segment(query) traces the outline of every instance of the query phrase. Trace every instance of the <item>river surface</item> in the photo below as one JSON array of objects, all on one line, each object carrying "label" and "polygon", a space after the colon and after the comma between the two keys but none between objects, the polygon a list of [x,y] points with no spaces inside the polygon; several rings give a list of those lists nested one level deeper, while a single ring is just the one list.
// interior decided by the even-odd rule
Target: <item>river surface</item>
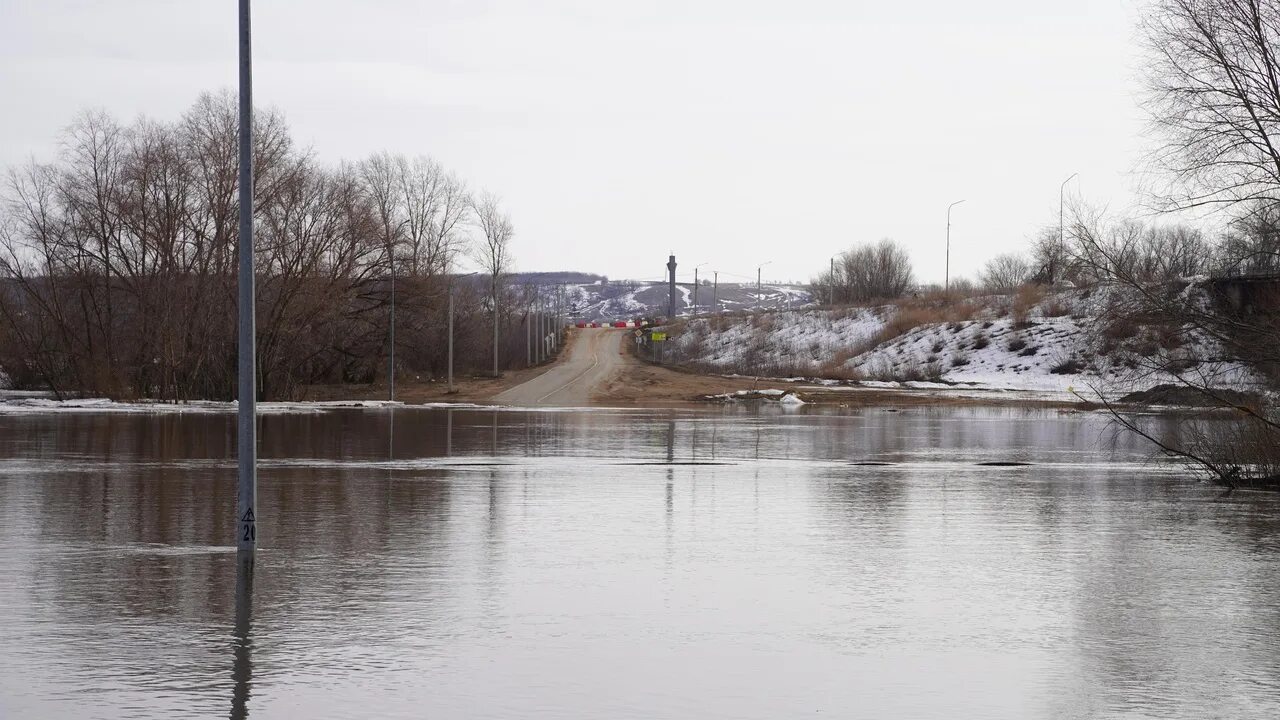
[{"label": "river surface", "polygon": [[226,414],[0,414],[0,718],[356,717],[537,718],[1280,718],[1280,497],[1220,491],[1150,460],[1145,446],[1111,434],[1100,414],[1018,409],[818,410],[778,411],[734,408],[696,411],[350,410],[262,418],[257,561],[249,572],[233,552],[234,417]]}]

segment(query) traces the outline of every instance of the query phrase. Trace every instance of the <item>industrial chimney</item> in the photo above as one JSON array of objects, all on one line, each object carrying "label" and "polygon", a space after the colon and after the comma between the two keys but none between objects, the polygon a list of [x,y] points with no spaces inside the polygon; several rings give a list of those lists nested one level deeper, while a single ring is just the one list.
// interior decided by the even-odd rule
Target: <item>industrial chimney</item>
[{"label": "industrial chimney", "polygon": [[677,263],[674,255],[670,255],[667,265],[669,273],[669,299],[668,318],[673,320],[676,316],[676,271]]}]

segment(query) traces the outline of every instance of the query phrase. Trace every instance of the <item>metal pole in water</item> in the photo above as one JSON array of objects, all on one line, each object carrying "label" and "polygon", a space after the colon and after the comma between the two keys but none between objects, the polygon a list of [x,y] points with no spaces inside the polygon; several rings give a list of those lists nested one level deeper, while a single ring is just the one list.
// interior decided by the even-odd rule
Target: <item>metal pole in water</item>
[{"label": "metal pole in water", "polygon": [[253,220],[253,176],[251,43],[250,22],[250,0],[239,0],[239,242],[238,417],[238,478],[236,520],[238,553],[252,553],[256,547],[256,343]]},{"label": "metal pole in water", "polygon": [[390,306],[389,329],[389,363],[388,368],[389,390],[389,400],[394,401],[395,381],[395,278],[394,255],[394,246],[392,246],[389,253],[390,281]]}]

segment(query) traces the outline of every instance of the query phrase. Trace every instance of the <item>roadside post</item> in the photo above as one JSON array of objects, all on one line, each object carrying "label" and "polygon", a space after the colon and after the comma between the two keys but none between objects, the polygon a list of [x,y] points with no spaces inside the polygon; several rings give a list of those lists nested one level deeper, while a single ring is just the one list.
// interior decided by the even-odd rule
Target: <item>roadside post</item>
[{"label": "roadside post", "polygon": [[661,344],[665,342],[668,335],[664,332],[652,332],[650,336],[652,345],[653,355],[654,362],[661,364],[663,354]]}]

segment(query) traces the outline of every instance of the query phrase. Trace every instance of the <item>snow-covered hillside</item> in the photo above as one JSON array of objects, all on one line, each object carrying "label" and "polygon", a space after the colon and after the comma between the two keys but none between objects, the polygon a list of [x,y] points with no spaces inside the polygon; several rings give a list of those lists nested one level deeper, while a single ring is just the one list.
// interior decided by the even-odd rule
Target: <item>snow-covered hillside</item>
[{"label": "snow-covered hillside", "polygon": [[[611,281],[601,279],[594,282],[541,283],[550,292],[563,292],[568,306],[568,318],[577,321],[609,321],[667,315],[670,289],[665,282]],[[781,310],[804,307],[813,304],[808,290],[799,286],[764,285],[758,295],[754,284],[736,284],[721,283],[717,289],[709,282],[699,284],[695,294],[693,283],[677,283],[676,303],[678,316],[710,313],[714,299],[719,310],[724,312],[768,310]],[[510,282],[515,286],[539,284],[538,280],[515,275]]]},{"label": "snow-covered hillside", "polygon": [[1118,330],[1101,317],[1109,299],[1105,292],[1068,291],[1040,298],[1021,307],[1010,297],[979,298],[943,308],[916,303],[852,309],[795,311],[690,320],[677,327],[668,357],[707,371],[794,377],[799,376],[846,380],[961,383],[978,387],[1040,391],[1098,388],[1126,391],[1177,381],[1169,372],[1148,366],[1146,357],[1183,358],[1177,370],[1222,386],[1253,386],[1260,382],[1248,369],[1224,355],[1216,344],[1189,331],[1171,332],[1139,327]]}]

